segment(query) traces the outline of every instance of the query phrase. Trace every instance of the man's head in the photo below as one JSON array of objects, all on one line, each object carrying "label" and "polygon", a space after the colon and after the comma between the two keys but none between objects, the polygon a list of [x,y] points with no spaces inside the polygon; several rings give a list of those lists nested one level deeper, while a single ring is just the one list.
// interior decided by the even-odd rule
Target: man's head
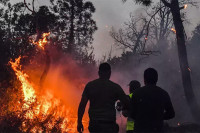
[{"label": "man's head", "polygon": [[141,86],[140,82],[136,80],[132,80],[129,84],[129,93],[133,93],[133,91],[141,87]]},{"label": "man's head", "polygon": [[153,68],[149,68],[145,70],[144,73],[144,81],[145,85],[156,85],[156,84],[158,80],[158,75],[157,71]]},{"label": "man's head", "polygon": [[105,79],[109,79],[111,75],[111,66],[107,63],[103,63],[101,64],[100,64],[99,68],[99,72],[98,73],[100,78]]}]

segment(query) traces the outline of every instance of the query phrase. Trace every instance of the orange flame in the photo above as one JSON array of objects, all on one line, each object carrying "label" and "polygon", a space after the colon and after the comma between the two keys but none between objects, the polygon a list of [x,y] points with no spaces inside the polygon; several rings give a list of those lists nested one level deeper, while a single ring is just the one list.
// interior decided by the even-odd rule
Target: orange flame
[{"label": "orange flame", "polygon": [[188,6],[186,3],[184,6],[184,8],[185,10]]},{"label": "orange flame", "polygon": [[15,62],[10,61],[9,63],[10,63],[13,70],[14,70],[17,77],[22,84],[22,87],[24,95],[24,99],[26,102],[29,101],[34,102],[36,97],[35,92],[35,91],[32,84],[29,82],[27,78],[30,77],[27,74],[22,71],[21,70],[21,65],[18,64],[20,64],[21,56],[19,56],[16,60],[15,58]]},{"label": "orange flame", "polygon": [[43,49],[44,51],[44,46],[48,43],[47,38],[50,34],[50,32],[46,33],[43,33],[42,35],[42,39],[38,39],[40,40],[38,42],[32,41],[33,44],[37,45]]},{"label": "orange flame", "polygon": [[[63,118],[63,122],[61,124],[62,132],[66,132],[73,133],[76,131],[77,119],[72,117],[74,110],[69,107],[67,109],[66,106],[61,105],[62,103],[60,99],[54,97],[54,95],[48,89],[45,93],[41,94],[36,90],[39,88],[29,81],[29,76],[24,72],[23,72],[20,64],[21,56],[20,56],[13,62],[14,61],[9,61],[9,62],[17,77],[21,83],[21,89],[22,87],[24,106],[23,104],[23,109],[27,110],[30,109],[25,115],[27,119],[34,121],[34,119],[37,119],[37,121],[43,121],[52,115],[54,119],[49,123],[48,124],[48,128],[53,128],[54,125],[59,118]],[[47,43],[47,36],[51,34],[49,33],[45,33],[44,32],[42,40],[41,38],[38,42],[32,42],[35,44],[39,46],[44,50],[44,47]],[[34,127],[31,132],[42,132],[43,130],[38,127]],[[27,124],[24,122],[22,125],[23,131],[27,132]],[[33,107],[29,106],[33,103],[37,103],[35,107]],[[37,96],[36,94],[37,91]]]},{"label": "orange flame", "polygon": [[[31,106],[29,105],[33,103],[36,101],[35,89],[34,91],[33,85],[28,81],[28,78],[29,76],[21,70],[20,59],[21,61],[21,56],[19,56],[16,60],[15,58],[15,62],[10,61],[9,63],[10,63],[13,70],[14,70],[17,77],[21,83],[22,84],[22,88],[24,100],[25,102],[23,106],[23,109],[27,109]],[[32,119],[33,117],[33,112],[28,112],[24,115],[26,115],[26,117]]]},{"label": "orange flame", "polygon": [[[40,116],[43,116],[51,114],[53,110],[57,107],[59,106],[59,108],[60,109],[57,109],[54,117],[57,118],[62,117],[64,118],[63,123],[61,126],[63,130],[63,131],[72,130],[74,131],[75,129],[75,124],[70,130],[70,127],[66,127],[66,123],[70,121],[67,117],[69,113],[70,110],[65,108],[64,106],[60,106],[61,102],[59,99],[54,98],[52,94],[50,92],[46,92],[46,94],[41,97],[36,96],[36,89],[33,87],[34,85],[28,81],[28,75],[21,70],[21,67],[20,62],[21,56],[16,59],[15,58],[15,62],[10,61],[11,66],[22,85],[21,86],[23,91],[24,101],[23,109],[28,109],[30,108],[30,104],[36,102],[36,98],[38,102],[38,104],[34,109],[29,111],[25,114],[26,118],[30,119],[34,119],[34,117],[40,118],[41,120],[44,119]],[[25,128],[27,125],[25,124],[21,125]],[[51,125],[52,124],[48,125],[53,127],[53,124]],[[76,124],[76,122],[73,123]],[[35,130],[34,132],[36,132]]]},{"label": "orange flame", "polygon": [[173,28],[171,28],[171,32],[172,30],[176,35],[176,30]]},{"label": "orange flame", "polygon": [[[23,94],[23,103],[22,101],[23,106],[22,111],[23,109],[28,110],[25,114],[25,116],[28,120],[29,121],[37,121],[42,122],[50,116],[52,116],[53,117],[49,123],[48,121],[48,126],[49,128],[53,128],[56,122],[61,118],[62,118],[61,128],[63,133],[64,132],[72,133],[76,132],[77,118],[73,116],[77,116],[74,112],[73,108],[64,106],[62,105],[62,101],[54,96],[52,92],[50,90],[46,90],[46,91],[42,93],[36,90],[40,89],[39,88],[29,81],[29,75],[24,72],[23,72],[20,64],[21,56],[19,56],[19,57],[14,60],[16,61],[9,61],[13,70],[14,70],[15,74],[21,83],[21,87]],[[44,47],[47,43],[47,37],[51,34],[49,33],[44,33],[42,36],[44,37],[37,42],[32,41],[32,43],[37,45],[43,49],[44,51]],[[31,131],[32,132],[43,132],[43,128],[35,126]],[[23,132],[27,132],[28,123],[24,122],[21,124]],[[86,128],[87,124],[88,123],[83,123]],[[31,104],[35,104],[33,108]]]}]

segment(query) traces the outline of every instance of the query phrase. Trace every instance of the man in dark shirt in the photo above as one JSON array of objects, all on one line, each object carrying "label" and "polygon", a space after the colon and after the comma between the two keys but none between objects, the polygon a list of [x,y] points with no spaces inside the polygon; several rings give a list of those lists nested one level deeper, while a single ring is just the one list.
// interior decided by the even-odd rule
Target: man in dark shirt
[{"label": "man in dark shirt", "polygon": [[162,132],[163,124],[163,120],[167,120],[172,119],[175,115],[175,113],[169,96],[167,92],[156,85],[158,78],[158,74],[156,70],[152,68],[149,68],[145,70],[144,75],[144,80],[145,86],[141,88],[136,90],[131,100],[131,115],[132,117],[135,121],[135,132]]},{"label": "man in dark shirt", "polygon": [[88,99],[90,101],[89,112],[89,119],[90,117],[89,127],[88,127],[90,132],[108,132],[117,133],[119,129],[118,125],[116,123],[116,116],[115,103],[118,99],[119,100],[126,106],[124,107],[128,107],[129,101],[122,88],[117,84],[109,80],[109,79],[111,75],[111,68],[109,64],[107,63],[102,63],[99,68],[99,79],[97,79],[88,83],[85,88],[83,92],[81,101],[79,105],[78,112],[78,123],[77,128],[78,132],[82,132],[83,130],[82,119]]}]

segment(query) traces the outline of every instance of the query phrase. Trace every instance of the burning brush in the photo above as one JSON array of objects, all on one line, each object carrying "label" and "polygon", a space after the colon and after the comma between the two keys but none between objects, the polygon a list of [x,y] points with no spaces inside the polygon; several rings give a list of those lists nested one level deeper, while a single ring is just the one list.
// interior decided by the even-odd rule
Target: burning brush
[{"label": "burning brush", "polygon": [[46,59],[45,64],[45,68],[43,72],[41,78],[40,76],[40,81],[39,85],[40,83],[40,88],[42,89],[44,81],[46,77],[49,70],[51,61],[50,58],[48,50],[45,49],[46,44],[48,43],[47,38],[50,34],[50,32],[46,33],[44,33],[42,34],[42,38],[39,39],[37,35],[36,41],[37,39],[38,41],[35,42],[35,41],[32,41],[32,43],[38,46],[43,50],[45,50],[45,55]]},{"label": "burning brush", "polygon": [[[26,73],[22,70],[22,66],[20,65],[20,61],[22,57],[20,56],[13,61],[9,62],[14,72],[21,84],[23,102],[18,102],[23,105],[20,109],[24,117],[22,122],[20,128],[19,128],[21,132],[65,132],[74,133],[76,130],[76,118],[74,119],[70,118],[71,113],[70,108],[66,108],[62,103],[63,102],[59,99],[54,97],[52,93],[48,91],[47,90],[45,94],[40,94],[40,91],[36,91],[43,88],[43,83],[46,77],[50,67],[50,57],[48,52],[45,48],[45,45],[48,43],[47,38],[50,34],[51,33],[43,33],[42,38],[37,41],[31,41],[33,44],[38,45],[44,52],[45,50],[46,61],[45,68],[40,79],[39,87],[33,83],[29,81],[29,77],[27,73]],[[17,117],[19,116],[18,114]]]}]

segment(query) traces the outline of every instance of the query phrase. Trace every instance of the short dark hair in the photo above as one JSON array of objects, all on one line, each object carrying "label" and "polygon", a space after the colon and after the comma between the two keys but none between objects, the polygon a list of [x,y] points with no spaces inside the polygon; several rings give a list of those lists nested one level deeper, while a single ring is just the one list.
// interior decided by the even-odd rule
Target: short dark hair
[{"label": "short dark hair", "polygon": [[101,72],[107,72],[111,71],[111,66],[107,63],[102,63],[101,65],[100,63],[99,70]]},{"label": "short dark hair", "polygon": [[133,93],[133,91],[141,87],[141,86],[140,82],[136,80],[132,80],[129,84],[129,88],[130,86],[129,91],[131,93]]},{"label": "short dark hair", "polygon": [[156,84],[158,80],[158,75],[157,71],[153,68],[149,68],[145,70],[144,73],[144,80],[146,84]]}]

